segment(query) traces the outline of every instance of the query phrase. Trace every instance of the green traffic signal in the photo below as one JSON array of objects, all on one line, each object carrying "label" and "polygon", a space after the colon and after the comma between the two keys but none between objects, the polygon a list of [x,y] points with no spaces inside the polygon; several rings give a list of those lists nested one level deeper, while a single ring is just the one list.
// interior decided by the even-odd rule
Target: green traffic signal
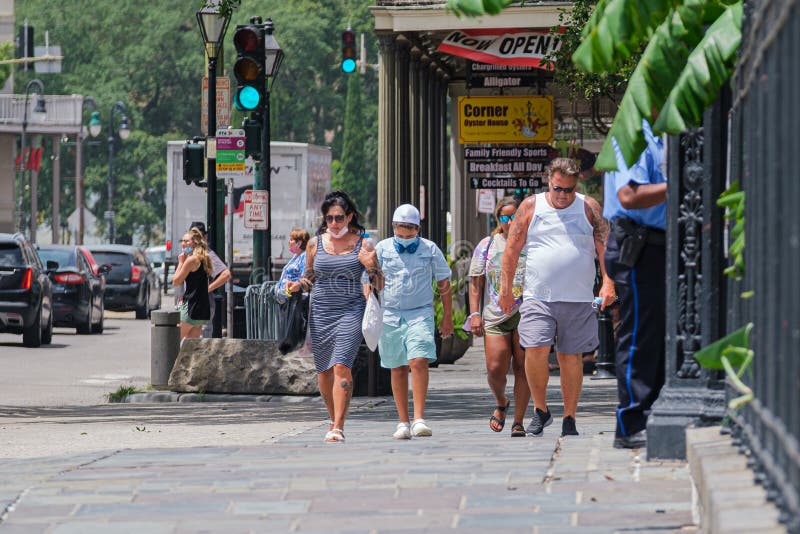
[{"label": "green traffic signal", "polygon": [[356,43],[355,32],[349,28],[342,31],[342,51],[341,70],[345,73],[353,73],[356,69],[357,65],[356,58]]},{"label": "green traffic signal", "polygon": [[266,87],[265,68],[264,27],[259,25],[238,25],[233,38],[237,53],[237,58],[234,64],[233,69],[237,82],[237,86],[234,96],[234,104],[237,109],[247,111],[258,110],[263,104]]}]

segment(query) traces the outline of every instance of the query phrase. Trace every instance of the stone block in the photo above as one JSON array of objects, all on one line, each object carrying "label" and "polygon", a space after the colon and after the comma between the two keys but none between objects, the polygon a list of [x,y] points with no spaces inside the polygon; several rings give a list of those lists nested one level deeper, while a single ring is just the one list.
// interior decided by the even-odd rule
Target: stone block
[{"label": "stone block", "polygon": [[283,355],[278,351],[278,342],[272,341],[233,339],[186,339],[183,344],[169,378],[169,388],[174,391],[190,393],[222,393],[268,395],[318,395],[317,378],[312,357],[294,352]]}]

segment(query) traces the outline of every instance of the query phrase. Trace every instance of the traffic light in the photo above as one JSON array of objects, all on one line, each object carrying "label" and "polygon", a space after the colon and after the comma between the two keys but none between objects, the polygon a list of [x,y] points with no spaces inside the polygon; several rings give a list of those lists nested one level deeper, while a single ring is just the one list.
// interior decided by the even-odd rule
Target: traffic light
[{"label": "traffic light", "polygon": [[237,87],[234,98],[235,107],[240,110],[249,111],[261,109],[264,103],[265,81],[264,71],[265,63],[264,28],[259,25],[238,25],[233,40],[238,55],[233,68],[237,83]]},{"label": "traffic light", "polygon": [[187,185],[195,184],[201,187],[204,177],[204,168],[205,170],[204,159],[203,146],[197,142],[187,141],[184,145],[182,150],[183,162],[183,179]]},{"label": "traffic light", "polygon": [[357,64],[356,57],[356,37],[355,32],[349,28],[342,31],[342,51],[341,70],[345,73],[351,73],[355,72]]}]

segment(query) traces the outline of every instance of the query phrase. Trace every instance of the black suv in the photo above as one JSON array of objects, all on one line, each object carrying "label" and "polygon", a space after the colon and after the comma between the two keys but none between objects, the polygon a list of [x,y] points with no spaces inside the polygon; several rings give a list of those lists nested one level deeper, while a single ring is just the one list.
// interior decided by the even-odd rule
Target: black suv
[{"label": "black suv", "polygon": [[88,247],[96,262],[101,265],[106,264],[110,265],[110,270],[106,276],[106,287],[104,295],[104,301],[105,309],[116,311],[128,311],[135,310],[137,319],[144,319],[149,318],[151,310],[159,309],[161,305],[160,283],[144,253],[140,248],[134,246],[106,244],[108,245],[95,245]]},{"label": "black suv", "polygon": [[[23,235],[0,233],[0,332],[22,334],[24,346],[37,347],[51,342],[53,329],[52,300],[52,285],[47,272],[43,266],[40,259],[30,244]],[[48,263],[48,268],[54,269],[57,265]]]}]

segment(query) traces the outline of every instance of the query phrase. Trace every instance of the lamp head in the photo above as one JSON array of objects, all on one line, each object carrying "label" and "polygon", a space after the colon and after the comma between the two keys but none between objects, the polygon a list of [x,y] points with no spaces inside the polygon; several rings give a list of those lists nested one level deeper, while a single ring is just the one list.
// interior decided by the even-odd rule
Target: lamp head
[{"label": "lamp head", "polygon": [[119,135],[122,140],[126,140],[129,136],[130,132],[127,115],[123,115],[121,121],[119,131]]},{"label": "lamp head", "polygon": [[41,95],[37,94],[35,99],[36,103],[33,112],[33,116],[34,120],[39,121],[43,121],[46,116],[46,107],[44,97]]},{"label": "lamp head", "polygon": [[89,132],[92,137],[97,137],[101,131],[102,127],[102,123],[100,117],[100,113],[97,111],[93,111],[89,123]]}]

